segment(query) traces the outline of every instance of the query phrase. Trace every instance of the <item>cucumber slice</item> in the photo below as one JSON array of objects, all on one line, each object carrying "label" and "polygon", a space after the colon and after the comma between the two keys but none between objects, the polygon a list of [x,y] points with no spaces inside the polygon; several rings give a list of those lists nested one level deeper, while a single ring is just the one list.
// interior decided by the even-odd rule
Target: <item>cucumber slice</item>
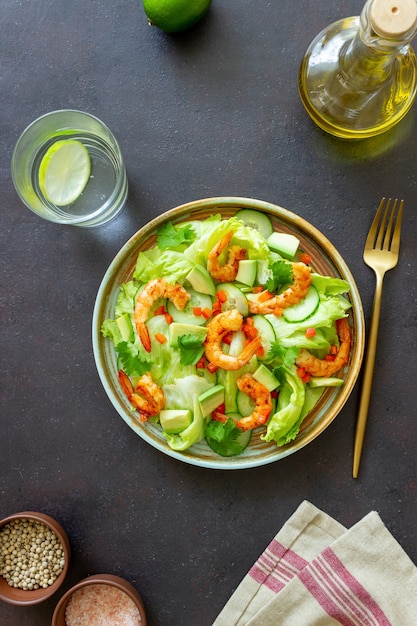
[{"label": "cucumber slice", "polygon": [[207,308],[211,310],[212,308],[212,300],[209,295],[197,292],[192,289],[187,289],[191,296],[186,306],[183,310],[179,311],[171,301],[167,300],[167,311],[175,322],[200,326],[205,325],[206,319],[203,315],[196,316],[193,311],[194,307],[199,307],[203,309]]},{"label": "cucumber slice", "polygon": [[283,316],[286,321],[292,323],[301,322],[309,318],[318,308],[320,301],[319,294],[316,288],[312,285],[311,285],[305,297],[297,304],[283,310]]},{"label": "cucumber slice", "polygon": [[196,368],[196,375],[201,378],[204,378],[208,382],[214,385],[218,382],[218,376],[216,372],[211,372],[206,368]]},{"label": "cucumber slice", "polygon": [[245,225],[255,229],[259,231],[263,236],[266,240],[273,232],[273,227],[270,218],[265,214],[259,211],[251,209],[242,209],[236,213],[235,217],[241,220]]},{"label": "cucumber slice", "polygon": [[226,311],[236,309],[245,317],[248,315],[249,309],[248,302],[246,297],[244,293],[232,283],[222,283],[217,286],[216,292],[223,291],[226,295],[226,301],[222,305],[222,311]]},{"label": "cucumber slice", "polygon": [[270,352],[272,343],[276,342],[276,336],[273,328],[271,324],[264,316],[260,315],[254,315],[252,318],[254,327],[256,328],[261,339],[264,352],[262,356],[258,355],[258,360],[265,360]]},{"label": "cucumber slice", "polygon": [[253,259],[245,259],[239,261],[238,271],[236,277],[236,281],[245,284],[243,285],[253,286],[256,277],[257,271],[257,261]]},{"label": "cucumber slice", "polygon": [[236,398],[238,410],[240,415],[245,417],[250,415],[254,411],[256,406],[254,401],[245,393],[239,390],[238,391]]},{"label": "cucumber slice", "polygon": [[270,249],[280,254],[284,257],[292,261],[293,260],[298,249],[300,243],[299,239],[295,236],[289,233],[273,232],[267,239],[267,243]]},{"label": "cucumber slice", "polygon": [[310,387],[335,387],[340,386],[344,384],[344,380],[336,377],[312,377],[308,383]]}]

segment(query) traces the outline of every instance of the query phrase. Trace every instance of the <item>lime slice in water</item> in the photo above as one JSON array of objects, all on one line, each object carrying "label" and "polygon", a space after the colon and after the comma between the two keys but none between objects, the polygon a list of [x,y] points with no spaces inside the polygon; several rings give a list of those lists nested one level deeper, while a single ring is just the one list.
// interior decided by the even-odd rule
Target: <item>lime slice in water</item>
[{"label": "lime slice in water", "polygon": [[49,148],[43,157],[39,169],[39,185],[43,194],[48,201],[58,206],[63,206],[68,205],[75,201],[82,193],[89,179],[91,166],[89,153],[86,147],[78,140],[58,140]]}]

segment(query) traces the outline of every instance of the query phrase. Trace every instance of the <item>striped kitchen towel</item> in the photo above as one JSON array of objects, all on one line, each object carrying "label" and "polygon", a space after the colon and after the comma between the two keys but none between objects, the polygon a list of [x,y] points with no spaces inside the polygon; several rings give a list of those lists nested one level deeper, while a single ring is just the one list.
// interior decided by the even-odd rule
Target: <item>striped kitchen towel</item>
[{"label": "striped kitchen towel", "polygon": [[330,626],[338,624],[345,626],[411,626],[417,623],[417,569],[387,529],[376,512],[371,512],[349,530],[305,500],[281,529],[242,581],[212,626]]}]

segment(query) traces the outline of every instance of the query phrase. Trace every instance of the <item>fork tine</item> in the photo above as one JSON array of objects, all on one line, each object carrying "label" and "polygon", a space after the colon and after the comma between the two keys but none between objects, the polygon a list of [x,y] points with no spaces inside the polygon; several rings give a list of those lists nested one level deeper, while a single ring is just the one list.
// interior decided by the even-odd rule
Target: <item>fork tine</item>
[{"label": "fork tine", "polygon": [[401,200],[397,214],[396,218],[396,222],[393,235],[392,237],[391,250],[394,253],[398,255],[399,251],[401,232],[402,215],[403,211],[404,200]]},{"label": "fork tine", "polygon": [[386,224],[387,218],[391,203],[391,198],[389,198],[379,226],[378,235],[375,244],[375,248],[382,249],[384,244],[382,243],[388,240],[384,236],[386,232]]},{"label": "fork tine", "polygon": [[[382,197],[378,209],[371,226],[366,240],[366,247],[373,248],[375,243],[378,232],[380,232],[379,225],[383,211],[384,206],[385,202],[385,197]],[[390,202],[388,201],[388,207]],[[383,216],[383,221],[385,219]]]},{"label": "fork tine", "polygon": [[[387,223],[384,236],[383,241],[379,247],[383,250],[390,250],[391,241],[391,237],[393,222],[396,209],[399,200],[395,199],[391,212],[388,217],[388,210],[390,203],[391,199],[390,197],[385,214],[385,222],[389,218],[388,223]],[[383,234],[383,229],[381,227],[381,238]]]}]

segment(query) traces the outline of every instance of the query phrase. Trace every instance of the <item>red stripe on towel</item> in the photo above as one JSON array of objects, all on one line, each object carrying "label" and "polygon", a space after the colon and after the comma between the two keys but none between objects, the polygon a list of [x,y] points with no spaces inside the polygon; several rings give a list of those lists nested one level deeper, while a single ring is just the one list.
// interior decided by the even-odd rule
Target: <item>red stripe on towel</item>
[{"label": "red stripe on towel", "polygon": [[260,584],[264,585],[276,594],[305,567],[309,562],[274,539],[259,558],[249,571],[249,575]]},{"label": "red stripe on towel", "polygon": [[331,548],[326,548],[322,553],[300,572],[299,578],[328,615],[337,620],[344,626],[393,626],[380,607],[364,587],[346,568],[336,555]]}]

